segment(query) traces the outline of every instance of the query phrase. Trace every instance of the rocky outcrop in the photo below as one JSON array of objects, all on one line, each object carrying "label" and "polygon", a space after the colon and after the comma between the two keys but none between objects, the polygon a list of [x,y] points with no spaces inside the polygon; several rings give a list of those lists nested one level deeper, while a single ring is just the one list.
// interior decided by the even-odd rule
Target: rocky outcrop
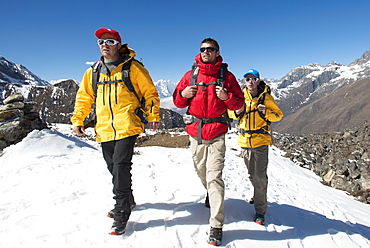
[{"label": "rocky outcrop", "polygon": [[38,103],[40,116],[42,120],[48,123],[62,123],[69,124],[71,118],[73,114],[76,94],[79,88],[78,83],[74,80],[64,80],[55,84],[42,87],[31,87],[28,94],[27,99]]},{"label": "rocky outcrop", "polygon": [[360,201],[370,204],[370,151],[369,147],[370,141],[370,123],[366,122],[359,127],[346,130],[339,132],[304,135],[294,135],[274,133],[274,145],[285,152],[285,156],[300,166],[310,169],[322,178],[322,182],[327,185],[339,189],[344,190],[353,195]]},{"label": "rocky outcrop", "polygon": [[184,123],[182,115],[181,115],[178,113],[169,109],[160,108],[160,118],[161,120],[160,129],[169,129],[174,128],[185,127],[185,123]]},{"label": "rocky outcrop", "polygon": [[24,102],[24,98],[22,94],[18,93],[9,96],[2,102],[5,104],[0,106],[0,150],[12,144],[17,143],[27,136],[27,134],[36,129],[39,130],[47,128],[47,125],[40,120],[39,116],[36,102]]}]

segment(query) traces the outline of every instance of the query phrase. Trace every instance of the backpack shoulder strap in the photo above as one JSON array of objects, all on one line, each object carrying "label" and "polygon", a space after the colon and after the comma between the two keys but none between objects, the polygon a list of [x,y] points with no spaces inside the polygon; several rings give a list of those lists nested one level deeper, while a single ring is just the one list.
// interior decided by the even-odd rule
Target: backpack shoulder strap
[{"label": "backpack shoulder strap", "polygon": [[258,100],[258,104],[264,104],[265,96],[266,93],[262,93]]},{"label": "backpack shoulder strap", "polygon": [[[265,96],[267,94],[271,94],[271,90],[269,86],[263,81],[261,81],[258,87],[260,87],[260,90],[263,92],[260,98],[259,99],[258,103],[260,104],[264,104]],[[265,90],[265,88],[267,88],[266,92],[264,92]]]},{"label": "backpack shoulder strap", "polygon": [[136,115],[138,115],[142,123],[143,121],[144,125],[146,123],[148,123],[147,116],[144,110],[145,108],[145,99],[143,96],[140,100],[139,96],[135,90],[130,77],[130,71],[132,63],[132,61],[136,61],[137,62],[141,65],[144,66],[143,63],[142,63],[134,58],[133,58],[122,65],[122,80],[125,84],[126,86],[136,97],[141,106],[141,107],[135,110]]},{"label": "backpack shoulder strap", "polygon": [[221,86],[223,88],[224,86],[226,74],[228,66],[228,64],[224,63],[223,62],[219,71],[219,75],[217,81],[217,85]]},{"label": "backpack shoulder strap", "polygon": [[[264,90],[266,86],[267,88],[267,92],[263,92],[259,98],[258,100],[258,104],[264,104],[265,99],[266,95],[266,94],[270,94],[271,92],[271,90],[269,86],[263,81],[261,81],[259,85],[260,88],[261,86],[261,90],[265,91]],[[271,122],[270,121],[266,119],[265,115],[263,115],[259,110],[258,112],[260,116],[267,124],[267,125],[271,125]]]},{"label": "backpack shoulder strap", "polygon": [[[217,85],[224,87],[224,85],[228,64],[224,63],[222,63],[219,73],[217,81]],[[198,64],[195,62],[192,66],[192,71],[190,77],[190,86],[196,85],[198,76],[199,70]]]},{"label": "backpack shoulder strap", "polygon": [[92,65],[92,85],[94,93],[94,97],[96,98],[97,89],[97,85],[99,78],[101,67],[102,66],[100,60],[96,62]]},{"label": "backpack shoulder strap", "polygon": [[190,77],[190,86],[196,85],[199,71],[199,69],[198,65],[195,61],[194,64],[192,66],[192,71]]},{"label": "backpack shoulder strap", "polygon": [[126,86],[131,92],[135,92],[136,93],[132,84],[130,77],[130,69],[132,61],[132,60],[129,61],[123,64],[122,69],[122,79],[124,82]]},{"label": "backpack shoulder strap", "polygon": [[122,79],[129,90],[134,93],[134,94],[140,103],[143,108],[144,108],[144,99],[140,99],[131,81],[130,76],[130,70],[133,59],[142,65],[143,65],[141,62],[133,58],[124,64],[123,63],[122,70]]}]

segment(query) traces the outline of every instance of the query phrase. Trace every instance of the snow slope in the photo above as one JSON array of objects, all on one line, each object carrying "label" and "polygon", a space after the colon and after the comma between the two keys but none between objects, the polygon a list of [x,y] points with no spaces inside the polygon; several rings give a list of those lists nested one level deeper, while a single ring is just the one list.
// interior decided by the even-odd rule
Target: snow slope
[{"label": "snow slope", "polygon": [[[108,236],[112,220],[105,215],[113,206],[111,178],[101,154],[101,149],[97,143],[64,135],[71,133],[69,125],[57,125],[58,129],[38,131],[33,131],[21,142],[6,149],[4,155],[0,159],[0,248],[25,247],[29,248],[54,247],[162,247],[211,247],[205,242],[207,238],[209,211],[203,204],[206,193],[194,171],[189,149],[154,147],[135,148],[136,154],[133,160],[133,186],[135,198],[138,205],[134,210],[129,221],[126,234],[122,236]],[[252,187],[247,176],[247,171],[239,155],[239,149],[236,143],[236,134],[230,133],[227,137],[227,153],[224,177],[226,187],[225,210],[226,222],[224,228],[223,247],[356,247],[370,247],[370,206],[356,201],[345,193],[322,185],[312,172],[295,165],[281,155],[280,151],[274,147],[270,147],[269,180],[268,198],[269,204],[265,227],[253,223],[254,208],[244,200],[252,197]]]}]

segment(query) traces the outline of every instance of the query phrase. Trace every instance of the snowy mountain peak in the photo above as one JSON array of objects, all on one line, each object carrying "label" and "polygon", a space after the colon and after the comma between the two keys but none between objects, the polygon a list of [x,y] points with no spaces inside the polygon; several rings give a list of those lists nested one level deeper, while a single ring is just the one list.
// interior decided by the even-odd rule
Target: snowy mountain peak
[{"label": "snowy mountain peak", "polygon": [[370,50],[362,54],[362,56],[358,59],[357,59],[352,63],[348,66],[360,65],[369,64],[370,60]]},{"label": "snowy mountain peak", "polygon": [[164,80],[162,79],[155,82],[154,83],[158,92],[160,98],[162,98],[171,97],[177,85],[169,80]]},{"label": "snowy mountain peak", "polygon": [[[337,88],[360,79],[370,76],[370,51],[367,51],[358,59],[352,63],[346,66],[334,61],[325,65],[321,65],[317,63],[312,63],[308,65],[304,65],[293,69],[276,83],[273,89],[274,94],[278,100],[290,97],[290,99],[294,91],[311,91],[307,93],[317,97],[321,95],[319,91],[326,93],[328,90],[333,91]],[[306,98],[303,103],[308,103],[315,99]]]},{"label": "snowy mountain peak", "polygon": [[342,64],[335,61],[333,61],[329,63],[325,66],[344,66]]},{"label": "snowy mountain peak", "polygon": [[49,83],[34,74],[25,67],[23,65],[17,64],[14,63],[8,60],[1,56],[0,57],[0,82],[5,83],[9,83],[21,86],[23,85],[36,86],[44,86],[49,85]]}]

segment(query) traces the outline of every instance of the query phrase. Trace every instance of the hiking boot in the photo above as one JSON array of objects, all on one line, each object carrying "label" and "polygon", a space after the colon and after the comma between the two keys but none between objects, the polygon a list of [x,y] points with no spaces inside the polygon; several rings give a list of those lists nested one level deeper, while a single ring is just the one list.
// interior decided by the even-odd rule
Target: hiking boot
[{"label": "hiking boot", "polygon": [[126,230],[127,222],[120,222],[114,221],[112,225],[112,231],[108,234],[113,235],[122,235],[124,234]]},{"label": "hiking boot", "polygon": [[205,200],[205,206],[206,208],[210,208],[209,199],[209,197],[208,192]]},{"label": "hiking boot", "polygon": [[[130,208],[131,210],[135,208],[136,206],[136,204],[132,195],[130,198],[129,196],[129,200]],[[114,218],[114,209],[113,209],[109,211],[107,215],[107,217],[112,218]]]},{"label": "hiking boot", "polygon": [[210,232],[208,243],[209,244],[214,246],[218,246],[221,245],[222,241],[222,228],[215,228],[211,227]]},{"label": "hiking boot", "polygon": [[112,227],[112,232],[108,233],[111,235],[122,235],[124,234],[126,230],[126,226],[130,215],[131,211],[127,212],[123,211],[119,211],[121,212],[116,213],[114,217],[115,220],[114,221]]},{"label": "hiking boot", "polygon": [[256,214],[254,221],[256,223],[262,225],[264,225],[265,221],[265,220],[264,216],[260,214]]}]

